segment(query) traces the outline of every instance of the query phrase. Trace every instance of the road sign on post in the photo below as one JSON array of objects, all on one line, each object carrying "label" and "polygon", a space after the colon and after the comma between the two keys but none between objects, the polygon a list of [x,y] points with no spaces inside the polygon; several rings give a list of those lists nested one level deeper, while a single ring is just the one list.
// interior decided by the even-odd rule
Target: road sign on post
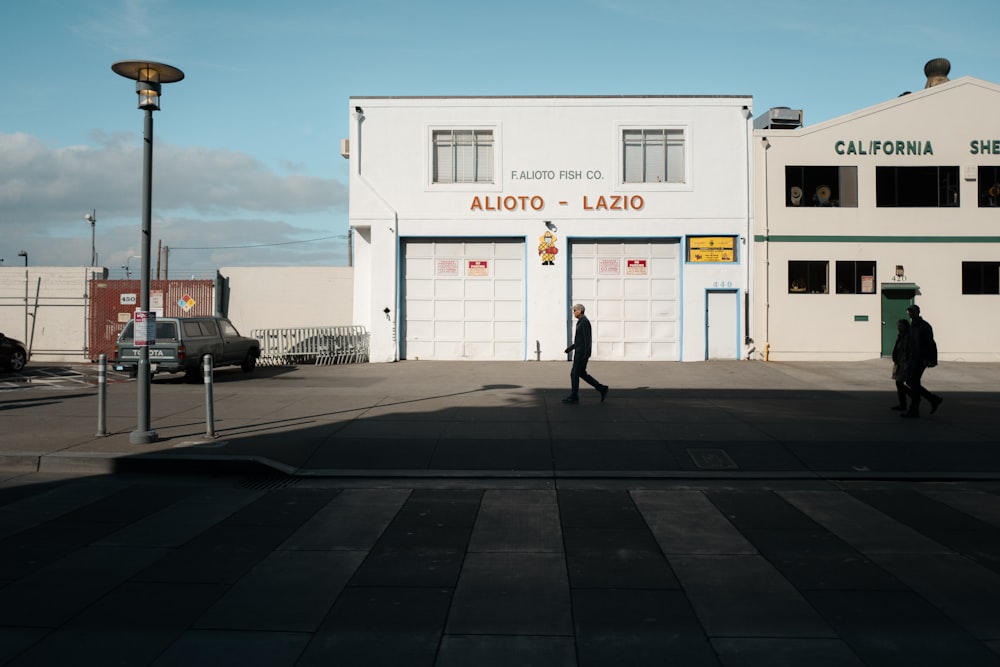
[{"label": "road sign on post", "polygon": [[135,313],[134,338],[136,346],[149,346],[157,344],[155,335],[156,327],[156,317],[155,312],[148,311],[136,310]]}]

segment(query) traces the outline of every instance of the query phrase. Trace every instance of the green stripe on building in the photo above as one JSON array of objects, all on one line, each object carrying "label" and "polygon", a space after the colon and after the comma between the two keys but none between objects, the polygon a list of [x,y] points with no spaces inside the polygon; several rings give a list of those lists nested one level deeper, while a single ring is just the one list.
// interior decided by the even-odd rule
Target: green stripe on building
[{"label": "green stripe on building", "polygon": [[754,241],[758,243],[766,242],[777,243],[968,243],[977,244],[1000,243],[1000,236],[832,236],[782,235],[763,235],[759,234],[754,236]]}]

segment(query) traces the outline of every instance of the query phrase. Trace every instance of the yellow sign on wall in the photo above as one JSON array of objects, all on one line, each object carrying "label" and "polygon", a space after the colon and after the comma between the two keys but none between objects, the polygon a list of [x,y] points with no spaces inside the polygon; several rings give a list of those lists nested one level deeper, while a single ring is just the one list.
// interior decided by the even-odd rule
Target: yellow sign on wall
[{"label": "yellow sign on wall", "polygon": [[697,236],[688,238],[688,262],[735,262],[735,247],[736,237],[730,236]]}]

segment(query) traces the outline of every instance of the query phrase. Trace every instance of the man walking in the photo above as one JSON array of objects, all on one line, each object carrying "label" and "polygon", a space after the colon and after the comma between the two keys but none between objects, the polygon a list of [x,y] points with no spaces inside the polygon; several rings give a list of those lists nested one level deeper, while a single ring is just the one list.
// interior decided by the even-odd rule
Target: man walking
[{"label": "man walking", "polygon": [[918,305],[912,303],[906,311],[911,320],[906,366],[906,382],[910,388],[911,403],[908,411],[901,413],[902,418],[919,418],[919,405],[922,397],[928,399],[931,406],[930,411],[931,415],[936,411],[944,399],[932,393],[921,385],[921,379],[926,368],[937,364],[936,344],[934,340],[933,330],[930,324],[920,316],[920,309]]},{"label": "man walking", "polygon": [[579,403],[579,382],[581,378],[586,382],[598,390],[601,396],[601,402],[605,401],[609,391],[609,387],[601,383],[587,373],[586,368],[592,352],[592,332],[591,325],[585,314],[585,307],[580,304],[572,305],[573,314],[577,321],[573,344],[566,348],[565,353],[574,352],[573,364],[571,371],[571,394],[561,402],[571,404]]}]

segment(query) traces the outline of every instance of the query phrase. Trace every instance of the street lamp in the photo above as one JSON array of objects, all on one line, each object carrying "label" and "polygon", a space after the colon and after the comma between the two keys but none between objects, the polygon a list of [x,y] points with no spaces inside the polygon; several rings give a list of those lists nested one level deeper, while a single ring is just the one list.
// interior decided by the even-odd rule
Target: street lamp
[{"label": "street lamp", "polygon": [[141,259],[141,256],[128,256],[126,260],[126,265],[121,266],[126,272],[126,279],[130,279],[131,274],[130,267],[130,259],[137,258]]},{"label": "street lamp", "polygon": [[24,258],[24,266],[27,267],[28,265],[28,254],[25,250],[20,250],[17,255]]},{"label": "street lamp", "polygon": [[96,222],[96,208],[92,214],[85,214],[84,219],[90,223],[92,233],[91,254],[91,260],[90,267],[96,267],[96,248],[95,244]]},{"label": "street lamp", "polygon": [[[148,444],[158,441],[157,432],[150,430],[150,374],[148,340],[155,339],[155,320],[150,319],[150,275],[153,113],[159,106],[161,84],[179,81],[185,77],[182,71],[169,65],[148,61],[121,61],[112,64],[112,70],[119,75],[136,81],[136,90],[138,97],[138,108],[145,111],[144,132],[143,190],[141,253],[141,265],[140,310],[136,312],[134,335],[140,354],[138,365],[138,400],[137,404],[138,422],[137,429],[130,434],[130,444]],[[144,327],[152,323],[152,331],[139,332],[140,318]]]}]

